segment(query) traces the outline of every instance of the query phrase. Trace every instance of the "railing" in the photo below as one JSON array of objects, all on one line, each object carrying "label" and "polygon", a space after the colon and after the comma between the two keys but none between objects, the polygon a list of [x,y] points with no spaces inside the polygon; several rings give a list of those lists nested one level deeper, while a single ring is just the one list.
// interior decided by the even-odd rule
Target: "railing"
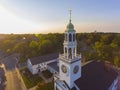
[{"label": "railing", "polygon": [[77,44],[77,42],[75,41],[73,42],[65,41],[65,39],[63,44],[65,45],[68,44],[68,43],[72,45]]},{"label": "railing", "polygon": [[81,55],[78,55],[77,53],[77,55],[72,58],[74,59],[68,58],[67,60],[67,56],[63,54],[59,54],[59,58],[65,61],[70,62],[75,61],[81,59]]}]

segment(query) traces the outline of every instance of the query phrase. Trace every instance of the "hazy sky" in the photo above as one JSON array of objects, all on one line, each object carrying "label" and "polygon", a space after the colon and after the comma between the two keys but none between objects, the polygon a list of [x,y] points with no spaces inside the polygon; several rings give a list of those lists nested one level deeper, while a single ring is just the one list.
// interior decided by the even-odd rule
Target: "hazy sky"
[{"label": "hazy sky", "polygon": [[120,0],[0,0],[0,33],[40,33],[59,32],[64,32],[68,23],[69,19],[69,11],[68,13],[69,8],[72,8],[72,22],[74,25],[77,32],[92,32],[95,30],[99,31],[100,32],[120,32]]}]

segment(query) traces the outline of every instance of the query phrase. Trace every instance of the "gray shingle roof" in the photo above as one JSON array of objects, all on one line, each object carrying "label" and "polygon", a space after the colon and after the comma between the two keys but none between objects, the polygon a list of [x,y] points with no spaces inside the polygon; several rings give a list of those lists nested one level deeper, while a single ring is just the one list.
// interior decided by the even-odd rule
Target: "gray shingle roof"
[{"label": "gray shingle roof", "polygon": [[106,71],[105,67],[104,62],[101,61],[101,62],[94,61],[82,67],[82,73],[81,71],[82,75],[80,79],[79,77],[79,79],[75,81],[75,84],[82,90],[108,90],[108,89],[111,85],[118,75],[119,74],[112,69],[112,68],[108,71]]},{"label": "gray shingle roof", "polygon": [[47,65],[52,68],[56,71],[59,72],[59,66],[56,64],[58,64],[57,60],[56,62],[53,62]]},{"label": "gray shingle roof", "polygon": [[74,86],[71,90],[77,90]]},{"label": "gray shingle roof", "polygon": [[31,64],[34,65],[45,62],[56,59],[59,57],[59,53],[52,53],[54,54],[49,54],[41,56],[30,58]]}]

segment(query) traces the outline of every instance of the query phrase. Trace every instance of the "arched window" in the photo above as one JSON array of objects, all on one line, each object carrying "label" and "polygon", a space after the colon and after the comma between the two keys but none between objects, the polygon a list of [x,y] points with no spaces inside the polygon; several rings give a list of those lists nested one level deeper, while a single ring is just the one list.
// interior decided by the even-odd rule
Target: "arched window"
[{"label": "arched window", "polygon": [[75,34],[73,34],[73,41],[75,41]]},{"label": "arched window", "polygon": [[73,41],[72,40],[72,36],[73,35],[69,34],[69,42]]}]

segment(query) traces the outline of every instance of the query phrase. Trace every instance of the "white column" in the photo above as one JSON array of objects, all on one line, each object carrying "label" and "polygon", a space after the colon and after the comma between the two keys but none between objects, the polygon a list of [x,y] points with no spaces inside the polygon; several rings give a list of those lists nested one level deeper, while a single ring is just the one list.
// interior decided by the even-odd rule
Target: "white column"
[{"label": "white column", "polygon": [[65,46],[64,48],[64,58],[66,53],[65,50]]},{"label": "white column", "polygon": [[67,60],[68,58],[68,50],[69,48],[67,46],[66,50],[67,48]]},{"label": "white column", "polygon": [[67,33],[65,33],[66,40],[67,42]]},{"label": "white column", "polygon": [[74,51],[73,53],[74,49],[72,46],[72,60],[74,57]]},{"label": "white column", "polygon": [[[54,90],[56,90],[56,83],[54,83]],[[55,82],[55,81],[54,80],[54,82]]]},{"label": "white column", "polygon": [[75,47],[75,57],[77,55],[77,51]]}]

